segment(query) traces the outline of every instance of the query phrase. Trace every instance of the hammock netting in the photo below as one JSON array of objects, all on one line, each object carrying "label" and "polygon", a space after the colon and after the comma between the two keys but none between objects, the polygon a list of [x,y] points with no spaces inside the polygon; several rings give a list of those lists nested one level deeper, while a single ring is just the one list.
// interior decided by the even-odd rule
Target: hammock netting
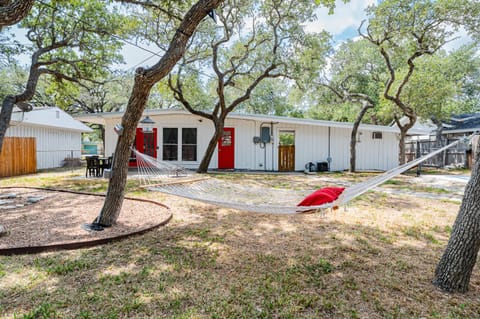
[{"label": "hammock netting", "polygon": [[168,162],[162,161],[134,150],[136,157],[139,176],[144,187],[151,190],[195,200],[219,206],[245,211],[276,214],[293,214],[319,210],[341,206],[390,179],[420,164],[424,161],[463,141],[459,140],[412,161],[366,180],[348,187],[335,200],[321,205],[307,206],[296,206],[308,195],[315,190],[299,190],[268,187],[257,182],[252,182],[246,185],[202,174],[198,174]]}]

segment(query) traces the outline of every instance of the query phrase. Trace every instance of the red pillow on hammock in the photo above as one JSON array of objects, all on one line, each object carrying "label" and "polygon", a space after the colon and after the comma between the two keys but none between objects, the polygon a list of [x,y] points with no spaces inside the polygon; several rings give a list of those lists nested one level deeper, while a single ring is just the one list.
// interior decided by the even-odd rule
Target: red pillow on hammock
[{"label": "red pillow on hammock", "polygon": [[336,200],[344,190],[346,188],[340,187],[325,187],[314,192],[309,195],[302,200],[297,206],[318,206],[323,204],[332,202]]}]

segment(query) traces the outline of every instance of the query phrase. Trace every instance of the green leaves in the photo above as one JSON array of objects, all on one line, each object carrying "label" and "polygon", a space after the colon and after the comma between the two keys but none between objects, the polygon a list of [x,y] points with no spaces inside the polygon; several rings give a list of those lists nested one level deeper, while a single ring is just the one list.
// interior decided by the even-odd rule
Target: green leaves
[{"label": "green leaves", "polygon": [[118,52],[122,43],[115,34],[116,30],[121,28],[121,16],[114,12],[109,12],[103,1],[92,0],[84,1],[53,0],[51,1],[37,2],[29,16],[21,22],[20,27],[27,30],[28,39],[33,43],[31,54],[39,60],[31,61],[44,69],[52,70],[57,80],[63,80],[68,79],[80,82],[86,80],[107,75],[108,66],[122,61],[122,57]]}]

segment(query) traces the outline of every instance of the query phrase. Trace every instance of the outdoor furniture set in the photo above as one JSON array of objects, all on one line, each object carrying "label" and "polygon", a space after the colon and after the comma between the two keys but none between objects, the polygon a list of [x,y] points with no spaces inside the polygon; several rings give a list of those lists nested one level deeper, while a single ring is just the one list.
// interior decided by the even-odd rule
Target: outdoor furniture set
[{"label": "outdoor furniture set", "polygon": [[92,156],[87,156],[86,159],[87,164],[85,177],[102,177],[104,173],[105,169],[111,169],[112,163],[112,156],[108,157]]}]

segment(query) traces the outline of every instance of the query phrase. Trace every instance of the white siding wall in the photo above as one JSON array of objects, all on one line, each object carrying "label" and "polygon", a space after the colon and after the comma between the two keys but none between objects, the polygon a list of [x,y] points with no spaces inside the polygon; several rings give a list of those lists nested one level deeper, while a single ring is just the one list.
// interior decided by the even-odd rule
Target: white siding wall
[{"label": "white siding wall", "polygon": [[327,160],[328,154],[328,127],[313,126],[301,125],[303,126],[293,125],[285,126],[283,125],[278,127],[278,130],[288,130],[295,131],[295,170],[304,170],[306,163],[310,162],[314,163]]},{"label": "white siding wall", "polygon": [[[359,131],[362,133],[360,138],[361,142],[357,143],[356,154],[356,168],[359,170],[387,170],[398,165],[398,141],[395,133],[382,132],[382,139],[372,139],[372,131]],[[296,145],[296,162],[295,169],[300,170],[304,169],[305,164],[309,162],[320,162],[327,161],[329,154],[328,127],[302,126],[288,129],[295,129],[296,135],[295,141]],[[332,127],[330,130],[330,170],[334,171],[345,170],[349,168],[350,154],[350,140],[351,130],[344,128],[336,128]]]},{"label": "white siding wall", "polygon": [[360,143],[357,143],[357,169],[362,170],[387,170],[398,166],[398,139],[396,134],[390,133],[382,132],[382,139],[372,139],[372,131],[365,131],[360,137]]},{"label": "white siding wall", "polygon": [[73,155],[73,157],[80,158],[81,154],[81,132],[37,126],[33,126],[20,125],[16,126],[12,126],[7,129],[6,136],[17,137],[36,137],[37,169],[42,169],[60,167],[64,159]]},{"label": "white siding wall", "polygon": [[[235,127],[235,169],[262,170],[278,170],[278,157],[279,131],[286,130],[295,132],[295,170],[300,171],[304,170],[306,163],[311,162],[317,163],[327,161],[329,154],[332,160],[330,170],[345,170],[349,168],[350,152],[349,148],[351,129],[330,127],[330,155],[329,151],[329,128],[324,126],[277,123],[273,125],[273,143],[269,143],[263,148],[258,144],[253,144],[253,136],[260,136],[261,121],[241,119],[227,119],[225,127]],[[361,142],[357,144],[357,170],[386,170],[398,166],[398,141],[395,133],[382,132],[382,139],[372,140],[372,131],[361,131]],[[213,125],[210,121],[193,115],[168,114],[159,116],[150,116],[158,129],[158,158],[162,158],[163,127],[179,127],[179,139],[181,139],[181,127],[197,127],[197,162],[186,162],[178,161],[177,163],[188,168],[197,168],[214,132]],[[120,120],[108,120],[106,127],[106,154],[114,153],[117,137],[112,128]],[[218,168],[218,154],[215,149],[209,168]],[[265,122],[264,126],[272,126]]]},{"label": "white siding wall", "polygon": [[[256,121],[246,120],[232,120],[228,119],[225,124],[225,127],[233,127],[235,130],[235,169],[255,169],[254,165],[256,157],[255,150],[255,144],[253,143],[253,139],[256,125]],[[218,154],[216,150],[216,154],[214,154],[215,161],[215,165],[211,165],[211,167],[218,167]],[[212,157],[212,164],[214,162]]]},{"label": "white siding wall", "polygon": [[[157,157],[162,160],[163,152],[162,148],[163,140],[163,128],[179,128],[179,142],[181,142],[181,128],[197,128],[197,161],[194,162],[190,161],[176,161],[175,163],[179,164],[187,168],[195,168],[199,165],[203,155],[208,145],[210,139],[214,132],[213,125],[210,121],[195,116],[183,115],[164,115],[160,116],[149,116],[154,121],[158,136],[157,137],[158,144]],[[113,120],[109,119],[106,123],[105,137],[106,139],[106,154],[108,155],[114,153],[118,137],[113,129],[114,125],[120,122],[120,120]],[[217,165],[216,151],[209,166],[216,169]],[[181,158],[181,143],[179,143],[179,158]]]},{"label": "white siding wall", "polygon": [[105,130],[105,156],[109,156],[115,152],[115,149],[118,136],[117,135],[114,131],[113,129],[116,124],[120,122],[120,120],[118,120],[106,119]]},{"label": "white siding wall", "polygon": [[351,131],[349,129],[339,128],[331,128],[331,154],[332,160],[330,169],[333,171],[343,170],[348,169],[350,156],[349,153],[349,149],[350,135]]}]

